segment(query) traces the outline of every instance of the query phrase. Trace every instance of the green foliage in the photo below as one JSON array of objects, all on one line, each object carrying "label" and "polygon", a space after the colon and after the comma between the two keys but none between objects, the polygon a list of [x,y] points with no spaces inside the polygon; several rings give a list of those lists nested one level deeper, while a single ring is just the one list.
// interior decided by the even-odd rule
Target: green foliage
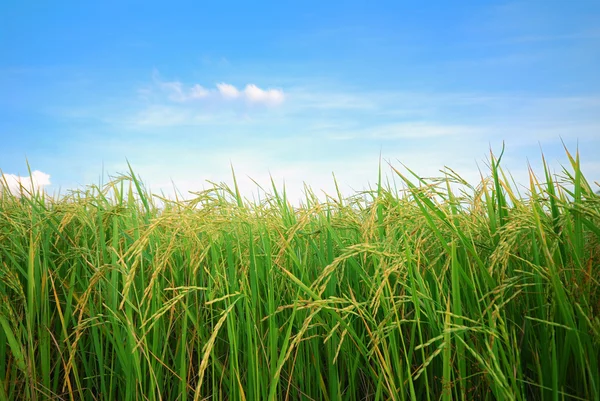
[{"label": "green foliage", "polygon": [[235,186],[216,185],[189,201],[171,201],[150,195],[132,172],[100,188],[92,187],[55,199],[37,193],[19,197],[4,191],[0,196],[0,400],[421,400],[600,400],[600,198],[581,174],[579,157],[568,154],[571,165],[559,178],[546,171],[542,182],[531,173],[527,196],[521,197],[492,156],[490,176],[474,189],[448,168],[441,180],[427,180],[395,171],[404,184],[402,192],[379,182],[376,189],[344,200],[340,194],[321,203],[309,189],[303,206],[294,208],[277,188],[262,203],[246,203]]}]

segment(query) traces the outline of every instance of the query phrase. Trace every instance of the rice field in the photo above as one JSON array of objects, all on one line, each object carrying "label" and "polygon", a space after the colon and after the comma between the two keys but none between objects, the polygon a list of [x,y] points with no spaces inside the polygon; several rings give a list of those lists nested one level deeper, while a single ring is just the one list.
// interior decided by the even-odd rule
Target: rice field
[{"label": "rice field", "polygon": [[600,197],[581,173],[579,155],[567,153],[570,163],[560,174],[530,175],[529,187],[517,186],[493,156],[478,186],[471,186],[448,168],[440,179],[423,179],[410,172],[395,171],[398,187],[379,182],[374,189],[343,198],[339,193],[320,201],[309,189],[301,206],[296,208],[275,185],[261,202],[242,199],[236,186],[216,185],[188,200],[174,201],[151,195],[132,171],[101,187],[93,186],[54,198],[41,193],[18,196],[4,191],[0,196],[0,400],[464,400],[600,400]]}]

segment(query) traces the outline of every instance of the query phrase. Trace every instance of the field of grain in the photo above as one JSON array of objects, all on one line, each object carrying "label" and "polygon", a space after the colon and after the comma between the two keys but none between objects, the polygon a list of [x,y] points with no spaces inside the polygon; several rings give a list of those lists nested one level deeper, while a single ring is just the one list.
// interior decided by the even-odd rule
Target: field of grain
[{"label": "field of grain", "polygon": [[40,193],[21,196],[4,192],[0,197],[0,400],[468,400],[600,400],[600,197],[581,174],[579,156],[568,154],[570,163],[559,175],[531,176],[528,188],[516,185],[493,158],[479,185],[473,188],[450,170],[442,180],[428,180],[397,171],[400,188],[381,185],[352,197],[333,196],[323,203],[309,192],[301,207],[295,207],[276,189],[261,202],[244,201],[234,186],[217,185],[188,201],[170,201],[151,196],[132,172],[101,187],[91,187],[54,199]]}]

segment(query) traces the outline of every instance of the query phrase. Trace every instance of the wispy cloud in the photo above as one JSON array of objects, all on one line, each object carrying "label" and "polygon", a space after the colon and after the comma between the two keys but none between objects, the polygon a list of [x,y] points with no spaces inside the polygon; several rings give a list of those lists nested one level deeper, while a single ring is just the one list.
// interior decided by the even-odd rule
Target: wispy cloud
[{"label": "wispy cloud", "polygon": [[570,40],[593,39],[600,39],[600,30],[591,31],[584,31],[561,34],[531,35],[524,35],[508,39],[503,43],[515,43],[538,42],[544,42],[557,41]]},{"label": "wispy cloud", "polygon": [[193,85],[188,89],[184,88],[183,84],[178,81],[161,81],[155,79],[156,85],[164,92],[168,95],[168,99],[175,102],[186,102],[206,98],[210,95],[210,91],[198,84]]},{"label": "wispy cloud", "polygon": [[354,131],[348,131],[342,134],[333,134],[330,139],[337,139],[341,140],[350,139],[373,139],[386,140],[409,139],[417,139],[441,137],[457,137],[472,134],[482,134],[486,132],[486,127],[479,127],[463,125],[442,124],[419,122],[408,122],[406,123],[395,123],[376,126]]},{"label": "wispy cloud", "polygon": [[181,109],[170,106],[151,106],[139,112],[129,119],[127,122],[130,125],[142,127],[169,127],[171,126],[196,124],[202,122],[201,118],[197,113],[193,113],[186,109]]},{"label": "wispy cloud", "polygon": [[37,170],[35,170],[28,176],[24,177],[12,174],[2,174],[0,184],[0,192],[7,189],[13,194],[18,196],[25,193],[38,191],[51,184],[50,179],[50,175]]},{"label": "wispy cloud", "polygon": [[[162,94],[166,95],[167,99],[173,102],[182,103],[187,103],[201,100],[214,101],[230,101],[241,100],[251,104],[271,106],[276,106],[282,104],[285,99],[285,95],[282,89],[271,88],[263,89],[252,83],[247,84],[243,90],[238,89],[237,87],[231,84],[223,82],[217,83],[214,89],[210,89],[198,84],[187,86],[180,81],[163,81],[156,71],[153,75],[153,82]],[[147,97],[148,91],[147,89],[140,92]]]}]

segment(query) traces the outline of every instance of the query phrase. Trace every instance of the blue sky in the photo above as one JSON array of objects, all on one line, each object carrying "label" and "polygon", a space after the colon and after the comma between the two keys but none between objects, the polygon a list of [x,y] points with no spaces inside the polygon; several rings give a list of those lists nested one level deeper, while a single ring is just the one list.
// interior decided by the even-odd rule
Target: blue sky
[{"label": "blue sky", "polygon": [[331,193],[333,171],[348,194],[376,181],[380,155],[396,167],[402,162],[423,175],[434,175],[447,164],[474,181],[491,148],[499,153],[503,140],[506,144],[505,165],[518,179],[525,179],[528,160],[535,166],[540,164],[540,146],[555,169],[566,163],[561,138],[573,152],[578,144],[588,181],[600,179],[600,1],[563,1],[295,2],[127,2],[123,1],[42,3],[7,0],[0,7],[0,170],[14,178],[27,175],[26,159],[34,169],[50,176],[50,192],[96,183],[103,172],[113,174],[126,171],[127,159],[152,190],[171,192],[173,182],[181,192],[203,189],[206,180],[230,182],[230,163],[234,166],[244,191],[251,192],[254,187],[247,175],[266,186],[270,175],[299,197],[303,182]]}]

